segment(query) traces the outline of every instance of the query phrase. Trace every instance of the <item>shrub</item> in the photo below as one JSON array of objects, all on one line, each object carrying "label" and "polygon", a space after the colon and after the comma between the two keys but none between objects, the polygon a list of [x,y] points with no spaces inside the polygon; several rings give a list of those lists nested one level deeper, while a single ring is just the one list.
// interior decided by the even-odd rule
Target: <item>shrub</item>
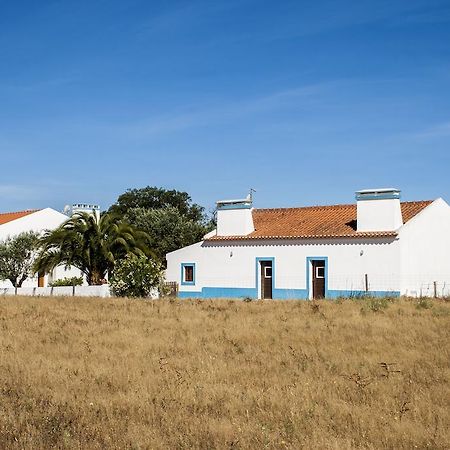
[{"label": "shrub", "polygon": [[83,283],[83,277],[79,277],[73,276],[75,277],[67,277],[60,279],[58,279],[48,284],[51,287],[74,286],[81,286]]},{"label": "shrub", "polygon": [[369,311],[374,312],[381,312],[388,307],[390,302],[390,298],[386,297],[371,297],[366,300],[365,300],[362,308],[362,312],[365,312]]},{"label": "shrub", "polygon": [[416,308],[419,309],[427,309],[432,308],[433,305],[431,300],[428,299],[424,297],[419,297],[417,300],[416,304]]},{"label": "shrub", "polygon": [[162,267],[159,263],[144,256],[127,256],[116,264],[110,283],[111,288],[114,295],[122,297],[148,297],[153,290],[160,287],[162,280]]}]

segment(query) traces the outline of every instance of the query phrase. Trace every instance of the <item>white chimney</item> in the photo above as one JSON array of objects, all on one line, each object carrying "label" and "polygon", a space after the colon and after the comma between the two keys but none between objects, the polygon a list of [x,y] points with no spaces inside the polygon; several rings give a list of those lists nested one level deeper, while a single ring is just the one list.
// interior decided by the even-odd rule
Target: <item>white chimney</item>
[{"label": "white chimney", "polygon": [[400,190],[392,188],[383,188],[381,189],[369,189],[356,192],[357,208],[357,232],[395,231],[403,225],[400,200]]},{"label": "white chimney", "polygon": [[64,213],[70,217],[75,213],[84,212],[95,215],[95,216],[99,222],[100,217],[100,208],[98,205],[90,204],[86,204],[76,203],[78,204],[67,205],[64,209]]},{"label": "white chimney", "polygon": [[244,236],[249,234],[254,231],[254,226],[252,214],[252,199],[250,195],[246,199],[234,200],[225,200],[217,202],[217,236]]}]

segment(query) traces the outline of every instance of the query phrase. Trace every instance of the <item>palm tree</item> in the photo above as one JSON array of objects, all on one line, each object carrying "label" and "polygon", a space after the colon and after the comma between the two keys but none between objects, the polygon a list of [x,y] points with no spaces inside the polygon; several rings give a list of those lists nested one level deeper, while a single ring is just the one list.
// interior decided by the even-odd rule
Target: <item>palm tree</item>
[{"label": "palm tree", "polygon": [[102,284],[102,280],[112,273],[116,260],[120,259],[129,254],[152,256],[151,252],[147,245],[148,235],[144,232],[137,230],[130,225],[122,221],[118,217],[108,213],[104,214],[98,219],[95,215],[84,212],[74,213],[74,215],[55,230],[47,232],[40,240],[40,251],[34,267],[34,271],[48,273],[59,265],[74,266],[85,274],[89,285],[97,285]]}]

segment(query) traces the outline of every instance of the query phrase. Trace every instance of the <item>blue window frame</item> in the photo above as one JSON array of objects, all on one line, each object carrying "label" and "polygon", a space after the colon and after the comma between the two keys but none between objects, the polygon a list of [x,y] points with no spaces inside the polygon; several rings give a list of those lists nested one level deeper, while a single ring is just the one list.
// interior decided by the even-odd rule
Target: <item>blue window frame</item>
[{"label": "blue window frame", "polygon": [[191,286],[195,285],[196,273],[196,264],[194,263],[182,263],[181,266],[181,285],[191,285]]}]

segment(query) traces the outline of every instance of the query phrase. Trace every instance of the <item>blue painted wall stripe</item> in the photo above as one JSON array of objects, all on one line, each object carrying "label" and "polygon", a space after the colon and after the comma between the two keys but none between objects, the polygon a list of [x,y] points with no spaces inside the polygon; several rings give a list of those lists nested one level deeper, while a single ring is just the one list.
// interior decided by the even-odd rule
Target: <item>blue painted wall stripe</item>
[{"label": "blue painted wall stripe", "polygon": [[[256,300],[259,292],[253,288],[241,288],[219,287],[205,287],[200,291],[179,291],[179,298],[200,298],[204,299],[213,298],[227,298],[242,299],[248,297]],[[358,297],[400,297],[400,291],[371,291],[367,292],[363,291],[337,290],[327,290],[328,295],[327,298],[334,299],[341,297],[345,298]],[[308,299],[308,292],[304,289],[282,289],[278,288],[273,291],[273,298],[276,300],[283,300],[294,299],[303,300]]]}]

